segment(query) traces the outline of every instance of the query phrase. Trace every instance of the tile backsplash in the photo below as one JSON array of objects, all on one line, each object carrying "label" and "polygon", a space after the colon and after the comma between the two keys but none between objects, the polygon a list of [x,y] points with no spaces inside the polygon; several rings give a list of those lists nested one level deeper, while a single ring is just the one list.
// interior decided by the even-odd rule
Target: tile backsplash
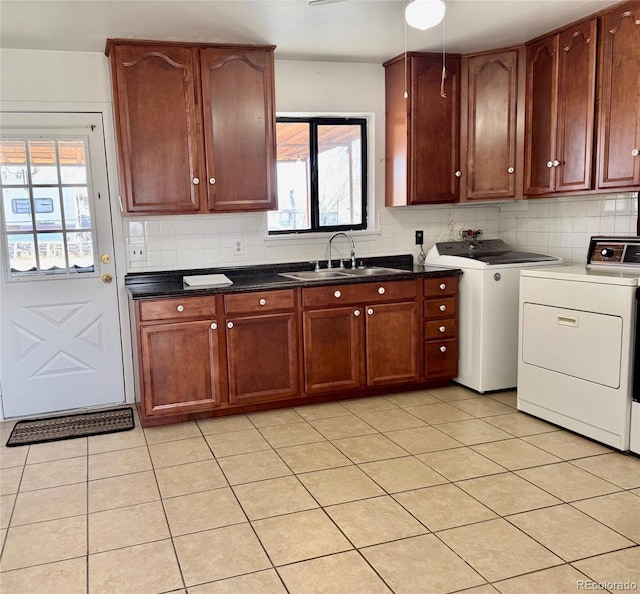
[{"label": "tile backsplash", "polygon": [[[435,242],[459,238],[459,229],[482,229],[485,237],[500,237],[517,249],[559,255],[569,262],[583,263],[590,237],[597,234],[636,235],[637,200],[634,192],[528,200],[477,205],[441,205],[401,208],[382,208],[376,214],[376,231],[353,232],[358,257],[407,253],[418,254],[414,241],[414,230],[424,230],[424,247],[427,251]],[[293,261],[313,261],[326,258],[327,233],[321,236],[267,237],[267,213],[243,213],[167,217],[125,218],[123,224],[128,245],[143,245],[146,251],[146,261],[128,261],[127,271],[149,271],[227,266]],[[348,257],[347,243],[336,242],[336,256]],[[242,242],[242,254],[236,254],[236,241]]]}]

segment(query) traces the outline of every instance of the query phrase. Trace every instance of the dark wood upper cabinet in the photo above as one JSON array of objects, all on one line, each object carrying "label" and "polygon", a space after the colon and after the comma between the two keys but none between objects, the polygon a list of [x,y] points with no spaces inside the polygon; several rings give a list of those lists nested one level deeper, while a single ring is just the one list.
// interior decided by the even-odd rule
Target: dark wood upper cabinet
[{"label": "dark wood upper cabinet", "polygon": [[524,99],[524,49],[504,50],[466,57],[462,61],[461,166],[462,171],[460,197],[461,201],[470,201],[490,199],[511,199],[521,196],[522,178],[522,150]]},{"label": "dark wood upper cabinet", "polygon": [[598,189],[640,187],[640,2],[631,2],[607,13],[601,19],[600,90],[598,149]]},{"label": "dark wood upper cabinet", "polygon": [[386,206],[395,206],[455,202],[459,198],[459,151],[460,55],[446,55],[446,77],[442,83],[442,55],[408,52],[385,63],[386,109]]},{"label": "dark wood upper cabinet", "polygon": [[110,52],[114,93],[114,108],[119,150],[119,173],[123,208],[128,213],[195,213],[201,209],[200,192],[198,186],[192,183],[202,169],[199,130],[199,106],[196,101],[198,95],[195,69],[197,56],[190,47],[129,46],[115,45]]},{"label": "dark wood upper cabinet", "polygon": [[209,210],[216,211],[270,210],[276,207],[275,167],[276,163],[274,105],[274,75],[273,50],[235,50],[207,48],[201,50],[201,63],[207,186]]},{"label": "dark wood upper cabinet", "polygon": [[592,154],[595,108],[597,39],[597,19],[592,19],[569,28],[557,34],[528,45],[527,50],[527,79],[525,153],[525,195],[537,195],[593,189]]},{"label": "dark wood upper cabinet", "polygon": [[276,207],[275,169],[276,165],[273,46],[200,45],[196,44],[108,40],[107,51],[111,61],[122,205],[126,214],[173,214],[218,211],[245,211],[268,210]]}]

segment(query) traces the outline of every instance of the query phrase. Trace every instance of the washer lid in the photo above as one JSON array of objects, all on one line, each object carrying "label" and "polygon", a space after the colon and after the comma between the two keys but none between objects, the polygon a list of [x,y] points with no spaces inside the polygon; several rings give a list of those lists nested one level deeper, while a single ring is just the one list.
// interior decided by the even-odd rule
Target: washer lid
[{"label": "washer lid", "polygon": [[483,240],[467,240],[459,241],[437,242],[429,252],[427,260],[442,256],[449,256],[476,260],[482,262],[488,266],[533,262],[561,262],[561,259],[554,256],[512,250],[512,248],[501,239],[487,239]]}]

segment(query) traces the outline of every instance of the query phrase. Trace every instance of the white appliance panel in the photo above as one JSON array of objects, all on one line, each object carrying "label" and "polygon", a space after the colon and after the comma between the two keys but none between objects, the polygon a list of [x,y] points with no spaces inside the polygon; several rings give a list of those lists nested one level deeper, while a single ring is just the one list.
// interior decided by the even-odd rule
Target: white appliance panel
[{"label": "white appliance panel", "polygon": [[523,325],[527,330],[522,339],[522,359],[524,363],[616,389],[620,386],[620,377],[623,354],[622,347],[623,319],[618,316],[562,308],[525,302],[522,309]]},{"label": "white appliance panel", "polygon": [[635,453],[640,454],[640,402],[633,401],[631,409],[631,418],[630,441],[629,449]]}]

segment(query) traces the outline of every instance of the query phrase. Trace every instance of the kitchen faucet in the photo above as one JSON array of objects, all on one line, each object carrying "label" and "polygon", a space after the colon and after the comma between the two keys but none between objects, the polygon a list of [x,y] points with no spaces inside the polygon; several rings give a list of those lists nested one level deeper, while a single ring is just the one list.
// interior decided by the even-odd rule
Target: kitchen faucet
[{"label": "kitchen faucet", "polygon": [[338,232],[333,234],[329,240],[328,247],[328,261],[327,268],[330,269],[332,268],[332,243],[334,239],[338,236],[344,236],[350,241],[351,245],[351,252],[350,256],[351,260],[351,265],[352,269],[356,269],[355,248],[354,241],[352,237],[348,234],[344,232]]}]

